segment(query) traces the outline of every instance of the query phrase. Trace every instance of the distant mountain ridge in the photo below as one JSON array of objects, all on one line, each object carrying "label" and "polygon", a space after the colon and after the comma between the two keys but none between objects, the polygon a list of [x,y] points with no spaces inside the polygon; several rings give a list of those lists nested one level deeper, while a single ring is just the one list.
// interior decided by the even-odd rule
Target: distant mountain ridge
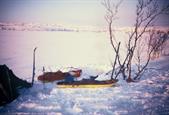
[{"label": "distant mountain ridge", "polygon": [[[75,32],[83,31],[86,32],[84,31],[97,32],[108,32],[107,27],[101,28],[96,27],[92,26],[72,26],[68,25],[64,26],[66,25],[53,24],[49,24],[33,23],[12,23],[0,22],[0,30],[13,31],[58,31]],[[134,30],[134,27],[114,27],[114,31],[118,31],[129,32]],[[169,27],[168,27],[159,26],[154,28],[157,30],[163,31],[165,32],[169,31]],[[147,29],[151,29],[154,27],[150,27]],[[141,27],[140,29],[142,29]]]},{"label": "distant mountain ridge", "polygon": [[11,30],[16,31],[14,30],[19,31],[77,31],[74,29],[70,28],[66,28],[62,26],[55,24],[50,24],[52,25],[47,24],[31,23],[0,23],[0,30]]},{"label": "distant mountain ridge", "polygon": [[65,26],[57,24],[49,24],[33,23],[5,23],[0,22],[0,30],[18,31],[66,31],[73,32],[86,31],[101,32],[105,31],[103,28],[101,31],[101,29],[91,26],[85,26],[81,27],[77,26]]}]

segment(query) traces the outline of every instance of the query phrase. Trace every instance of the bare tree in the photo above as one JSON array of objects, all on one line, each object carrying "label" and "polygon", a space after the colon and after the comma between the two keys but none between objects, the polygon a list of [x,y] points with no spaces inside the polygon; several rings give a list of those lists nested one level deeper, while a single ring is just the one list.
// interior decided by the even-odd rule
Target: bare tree
[{"label": "bare tree", "polygon": [[[149,50],[147,54],[147,59],[144,64],[145,65],[141,65],[141,56],[140,58],[141,52],[137,50],[139,46],[138,43],[141,40],[145,38],[146,34],[148,34],[150,27],[153,27],[156,20],[161,14],[168,13],[169,9],[169,5],[168,5],[161,7],[159,6],[158,1],[159,0],[138,0],[138,2],[136,8],[136,17],[134,26],[133,31],[131,31],[128,35],[128,40],[126,44],[127,51],[124,60],[120,60],[120,55],[121,57],[120,50],[120,44],[121,42],[116,43],[116,39],[112,29],[113,23],[117,16],[119,6],[121,3],[121,1],[120,1],[116,4],[111,4],[110,0],[104,0],[103,4],[107,10],[105,18],[108,24],[109,30],[109,36],[111,43],[112,46],[116,55],[115,56],[114,64],[113,65],[112,74],[111,78],[113,78],[115,69],[118,65],[118,70],[116,73],[115,78],[116,78],[120,75],[118,74],[122,74],[123,78],[126,79],[127,82],[132,82],[134,77],[134,79],[136,79],[140,78],[141,73],[143,73],[148,64],[149,63],[152,52],[156,49],[159,49],[160,47],[164,42],[164,40],[160,39],[158,39],[154,44],[153,42],[153,46],[149,47]],[[132,73],[133,58],[134,58],[137,53],[137,58],[138,62],[137,66],[138,68],[136,73],[132,77]],[[153,33],[149,34],[148,41],[150,43],[154,37],[155,34],[152,32]]]},{"label": "bare tree", "polygon": [[110,42],[113,48],[115,55],[115,59],[113,65],[112,73],[111,75],[111,79],[113,79],[113,77],[117,63],[117,60],[120,64],[119,56],[120,43],[121,45],[120,41],[118,44],[115,37],[115,36],[113,32],[113,21],[117,19],[117,15],[119,7],[122,2],[122,0],[118,1],[118,3],[116,3],[116,4],[112,2],[109,0],[104,0],[102,3],[105,8],[106,8],[106,12],[105,19],[106,20],[108,24],[109,36]]},{"label": "bare tree", "polygon": [[[148,48],[149,48],[148,52],[151,48],[151,47],[156,47],[153,49],[152,48],[153,51],[152,52],[151,59],[154,59],[159,58],[160,55],[162,55],[163,51],[165,47],[166,46],[164,46],[166,41],[168,40],[168,36],[167,33],[164,32],[159,30],[157,31],[156,32],[155,30],[151,32],[155,35],[149,40]],[[159,46],[157,47],[154,46]]]},{"label": "bare tree", "polygon": [[[137,68],[137,71],[135,76],[134,79],[140,79],[141,77],[141,73],[143,73],[146,68],[147,67],[149,62],[152,57],[154,57],[155,54],[156,56],[156,52],[159,56],[159,54],[163,48],[164,43],[167,41],[167,37],[160,34],[158,30],[157,33],[155,29],[153,29],[148,31],[150,32],[148,33],[149,35],[147,37],[148,41],[146,42],[148,43],[146,49],[147,47],[147,56],[146,60],[144,64],[142,63],[141,62],[141,58],[140,60],[141,54],[141,53],[140,51],[138,55],[137,53],[138,60],[138,64],[136,64]],[[143,48],[139,47],[140,48],[136,50],[138,51]],[[147,45],[142,45],[142,47],[144,47]],[[139,43],[138,46],[140,45]],[[163,32],[162,33],[163,35]]]}]

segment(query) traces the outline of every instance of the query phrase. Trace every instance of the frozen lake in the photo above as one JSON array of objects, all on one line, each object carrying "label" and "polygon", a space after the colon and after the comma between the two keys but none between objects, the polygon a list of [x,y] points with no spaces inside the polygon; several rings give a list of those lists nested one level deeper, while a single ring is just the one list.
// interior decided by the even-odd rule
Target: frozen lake
[{"label": "frozen lake", "polygon": [[99,66],[104,69],[105,67],[110,65],[112,52],[108,37],[107,37],[106,33],[102,32],[103,33],[91,32],[57,32],[37,31],[0,31],[0,64],[5,64],[11,68],[14,72],[14,73],[20,77],[26,78],[27,80],[30,76],[31,78],[32,70],[32,62],[33,48],[38,47],[36,54],[36,63],[37,73],[41,71],[43,66],[47,69],[49,70],[54,68],[54,72],[56,68],[57,69],[65,67],[72,67],[70,66],[76,67],[95,66]]}]

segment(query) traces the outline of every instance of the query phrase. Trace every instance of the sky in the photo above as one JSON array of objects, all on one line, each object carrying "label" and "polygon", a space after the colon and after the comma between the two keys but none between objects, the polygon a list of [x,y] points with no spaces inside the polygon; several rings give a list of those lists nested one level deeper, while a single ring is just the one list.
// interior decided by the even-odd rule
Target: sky
[{"label": "sky", "polygon": [[[102,27],[106,25],[106,22],[104,18],[105,13],[105,9],[103,5],[101,4],[102,0],[0,0],[0,22],[23,22],[27,23],[31,22],[36,23],[49,23],[70,25],[95,26]],[[120,8],[118,18],[119,18],[117,23],[115,23],[115,25],[126,26],[131,26],[128,24],[133,24],[134,20],[133,19],[135,13],[135,9],[137,0],[124,0],[121,5]],[[169,26],[169,16],[163,16],[163,17],[159,23],[159,25]],[[160,0],[158,1],[163,1],[163,3],[169,3],[169,1],[167,0]]]}]

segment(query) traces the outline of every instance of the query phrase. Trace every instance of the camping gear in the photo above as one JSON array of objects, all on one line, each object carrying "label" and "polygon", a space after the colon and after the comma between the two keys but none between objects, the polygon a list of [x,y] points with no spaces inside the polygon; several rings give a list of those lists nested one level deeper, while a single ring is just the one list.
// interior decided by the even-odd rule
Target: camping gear
[{"label": "camping gear", "polygon": [[70,82],[68,83],[74,82],[74,76],[68,73],[67,73],[64,80],[66,82]]},{"label": "camping gear", "polygon": [[110,80],[100,81],[88,79],[84,79],[80,81],[68,82],[58,82],[57,85],[58,88],[97,88],[106,87],[110,87],[114,85],[117,81],[118,80]]},{"label": "camping gear", "polygon": [[30,83],[26,81],[21,79],[15,75],[11,69],[10,69],[5,65],[0,65],[0,106],[2,106],[13,101],[15,99],[20,95],[20,92],[18,90],[22,88],[30,88],[32,86],[31,83]]},{"label": "camping gear", "polygon": [[52,82],[58,80],[64,80],[67,75],[68,74],[69,74],[74,77],[77,78],[75,77],[80,77],[82,70],[78,69],[80,70],[74,70],[67,72],[63,72],[59,70],[60,71],[54,72],[46,72],[43,74],[39,76],[38,75],[38,80],[42,81],[43,82]]}]

